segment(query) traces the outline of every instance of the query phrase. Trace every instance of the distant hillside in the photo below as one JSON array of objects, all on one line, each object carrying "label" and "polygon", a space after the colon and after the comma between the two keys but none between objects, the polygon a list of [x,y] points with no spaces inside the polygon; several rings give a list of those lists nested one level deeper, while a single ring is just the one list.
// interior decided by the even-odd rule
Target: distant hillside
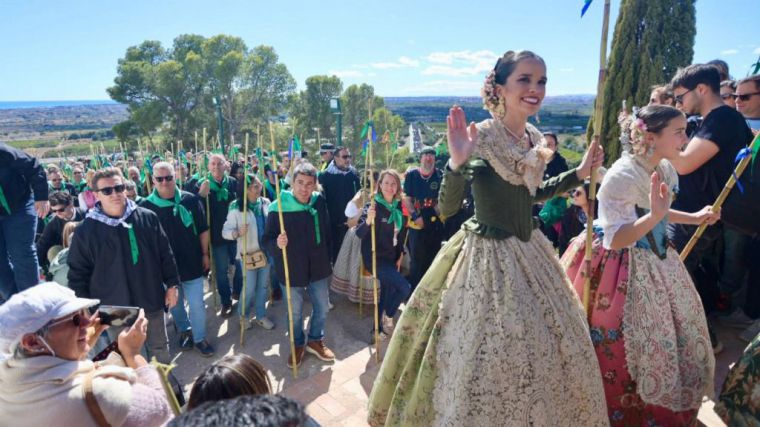
[{"label": "distant hillside", "polygon": [[126,106],[119,104],[105,104],[103,105],[84,105],[30,108],[0,109],[0,140],[9,141],[18,140],[59,138],[62,133],[73,131],[110,129],[114,125],[128,118]]},{"label": "distant hillside", "polygon": [[[456,104],[463,108],[468,119],[477,122],[490,117],[489,113],[482,108],[482,101],[480,97],[385,97],[385,103],[387,108],[404,118],[407,122],[416,122],[420,121],[428,123],[444,122],[450,107]],[[580,127],[584,129],[592,112],[594,95],[563,95],[545,98],[541,112],[539,113],[542,129],[549,129],[567,131]]]}]

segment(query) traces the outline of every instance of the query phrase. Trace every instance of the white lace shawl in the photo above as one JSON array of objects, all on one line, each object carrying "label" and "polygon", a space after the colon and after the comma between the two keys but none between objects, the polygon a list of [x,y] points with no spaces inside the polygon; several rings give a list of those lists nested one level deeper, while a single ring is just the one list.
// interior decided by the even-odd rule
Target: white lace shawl
[{"label": "white lace shawl", "polygon": [[[609,249],[615,234],[623,225],[632,223],[638,219],[635,209],[636,205],[645,209],[650,209],[649,194],[651,175],[655,169],[648,165],[645,160],[627,153],[623,153],[621,158],[617,160],[604,176],[598,195],[598,216],[604,234],[603,243],[604,248]],[[678,175],[670,162],[664,159],[656,166],[673,196],[678,183]]]},{"label": "white lace shawl", "polygon": [[540,154],[539,149],[545,145],[543,135],[531,124],[526,124],[526,133],[528,137],[518,140],[510,134],[499,120],[487,119],[477,124],[478,134],[478,144],[473,155],[487,161],[499,176],[506,181],[514,185],[524,185],[529,191],[531,196],[535,196],[536,190],[543,182],[543,174],[546,167],[546,161]]}]

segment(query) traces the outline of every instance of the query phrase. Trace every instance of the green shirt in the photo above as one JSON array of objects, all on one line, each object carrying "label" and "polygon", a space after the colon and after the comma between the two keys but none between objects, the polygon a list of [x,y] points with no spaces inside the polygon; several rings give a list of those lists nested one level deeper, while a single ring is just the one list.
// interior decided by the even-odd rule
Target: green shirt
[{"label": "green shirt", "polygon": [[464,229],[488,238],[504,239],[514,236],[523,241],[529,241],[532,230],[538,226],[532,215],[532,205],[543,201],[581,185],[582,181],[577,178],[575,168],[543,182],[536,190],[536,195],[532,196],[526,186],[515,185],[503,180],[485,160],[478,158],[473,158],[455,172],[446,167],[439,194],[439,207],[444,217],[450,217],[457,213],[463,199],[467,180],[471,180],[475,209],[475,215],[463,225]]}]

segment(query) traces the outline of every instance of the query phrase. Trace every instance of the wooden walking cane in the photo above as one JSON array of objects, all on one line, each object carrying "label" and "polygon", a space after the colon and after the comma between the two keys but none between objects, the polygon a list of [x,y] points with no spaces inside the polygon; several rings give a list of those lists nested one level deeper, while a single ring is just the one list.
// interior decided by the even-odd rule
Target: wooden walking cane
[{"label": "wooden walking cane", "polygon": [[[297,379],[298,371],[295,350],[294,335],[293,314],[291,298],[291,292],[289,270],[287,254],[287,247],[281,248],[282,254],[285,279],[289,326],[289,336],[293,377]],[[279,178],[275,174],[275,188],[278,210],[280,234],[285,234],[284,219],[282,209],[282,203],[280,193]],[[275,137],[272,122],[269,123],[271,143],[271,152],[275,154]],[[272,154],[272,158],[274,174],[277,170],[276,155]]]},{"label": "wooden walking cane", "polygon": [[[241,310],[240,319],[240,345],[244,346],[244,336],[246,317],[246,301],[247,279],[247,269],[245,265],[245,257],[248,255],[247,246],[248,229],[243,237],[243,259],[241,264],[242,268],[242,280],[243,278],[242,291],[240,297]],[[243,227],[245,230],[247,223],[247,207],[248,197],[247,192],[248,188],[246,167],[248,159],[249,134],[246,132],[245,141],[245,158],[243,166],[243,218]]]},{"label": "wooden walking cane", "polygon": [[[610,0],[605,0],[603,16],[603,23],[600,50],[600,67],[598,79],[597,92],[594,115],[594,131],[593,140],[598,143],[600,142],[604,110],[603,91],[607,70],[607,43],[609,23],[610,5]],[[584,262],[584,273],[583,304],[587,317],[590,313],[589,305],[590,301],[592,260],[593,226],[596,196],[596,185],[597,181],[596,172],[596,168],[591,167],[590,188],[588,196],[589,213],[587,218],[586,231],[586,238]],[[593,161],[593,153],[590,153]]]},{"label": "wooden walking cane", "polygon": [[[209,255],[210,261],[209,266],[210,276],[209,283],[213,297],[214,311],[218,310],[218,299],[216,281],[216,270],[213,255],[213,245],[209,237]],[[210,190],[206,198],[206,216],[208,229],[211,230],[210,209]],[[207,142],[206,128],[203,128],[202,143],[203,141],[204,156],[207,156],[207,147],[206,140]],[[206,172],[205,167],[201,167],[201,173]],[[205,166],[205,161],[201,164]],[[199,176],[199,180],[203,178]]]},{"label": "wooden walking cane", "polygon": [[[375,224],[377,219],[377,214],[371,223],[371,238],[372,258],[373,296],[375,308],[374,315],[375,360],[379,363],[379,311],[377,281],[377,266],[376,243],[376,228]],[[370,184],[370,207],[375,209],[376,205],[373,195],[374,190],[374,178],[371,171],[372,165],[372,124],[370,124],[368,130],[368,153],[370,172],[369,176]]]},{"label": "wooden walking cane", "polygon": [[[740,178],[749,163],[752,159],[751,153],[755,146],[759,143],[760,133],[758,133],[752,141],[748,148],[750,152],[750,154],[742,158],[736,167],[734,173],[731,175],[721,191],[711,209],[714,212],[719,212],[726,199],[735,185],[738,178]],[[707,223],[701,223],[686,245],[679,256],[681,262],[685,261],[689,254],[692,250],[707,227]]]}]

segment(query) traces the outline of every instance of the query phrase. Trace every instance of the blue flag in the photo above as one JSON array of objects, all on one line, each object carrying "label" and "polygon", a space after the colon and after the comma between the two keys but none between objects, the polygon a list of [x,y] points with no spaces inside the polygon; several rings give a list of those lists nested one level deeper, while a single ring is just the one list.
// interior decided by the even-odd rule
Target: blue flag
[{"label": "blue flag", "polygon": [[589,8],[593,0],[585,0],[585,3],[582,9],[581,13],[581,17],[583,17]]}]

